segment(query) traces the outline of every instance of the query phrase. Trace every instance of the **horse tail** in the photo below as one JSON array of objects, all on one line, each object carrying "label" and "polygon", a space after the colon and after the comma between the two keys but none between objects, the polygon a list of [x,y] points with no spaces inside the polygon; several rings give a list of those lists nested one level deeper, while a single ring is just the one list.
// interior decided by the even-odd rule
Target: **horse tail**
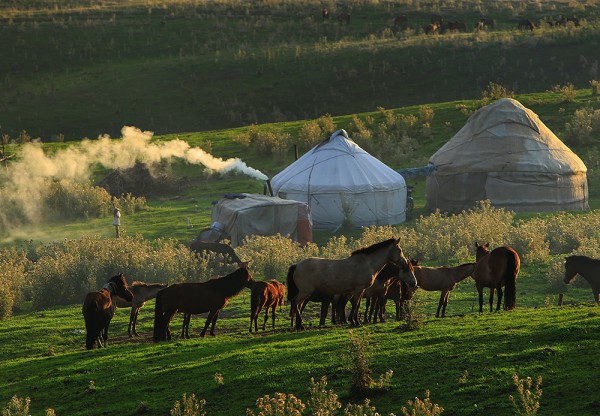
[{"label": "horse tail", "polygon": [[519,271],[520,261],[517,253],[512,250],[507,253],[507,265],[504,278],[505,282],[505,290],[504,297],[505,295],[504,308],[506,310],[513,310],[516,306],[516,281]]},{"label": "horse tail", "polygon": [[297,266],[296,264],[292,265],[291,265],[288,271],[287,278],[286,283],[287,281],[287,299],[290,301],[296,297],[299,293],[298,287],[296,285],[293,278],[294,273]]},{"label": "horse tail", "polygon": [[158,291],[156,298],[154,320],[154,324],[153,341],[158,342],[162,340],[164,335],[163,322],[162,300],[162,296],[165,289]]}]

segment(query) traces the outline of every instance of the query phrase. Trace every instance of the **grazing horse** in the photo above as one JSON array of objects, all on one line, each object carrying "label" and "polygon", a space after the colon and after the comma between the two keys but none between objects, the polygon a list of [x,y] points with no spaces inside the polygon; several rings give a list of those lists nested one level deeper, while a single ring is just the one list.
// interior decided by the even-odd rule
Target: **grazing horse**
[{"label": "grazing horse", "polygon": [[467,263],[454,267],[447,267],[447,266],[431,268],[431,267],[418,266],[414,267],[415,275],[418,283],[418,287],[428,291],[441,291],[441,293],[435,317],[445,317],[445,312],[447,305],[450,292],[455,288],[456,284],[470,276],[474,271],[476,263]]},{"label": "grazing horse", "polygon": [[564,283],[566,284],[570,283],[577,274],[581,275],[589,283],[592,288],[594,298],[597,303],[600,303],[600,260],[581,255],[572,255],[565,258],[565,266]]},{"label": "grazing horse", "polygon": [[82,311],[85,322],[86,330],[86,349],[90,350],[96,347],[101,348],[103,343],[106,348],[108,328],[116,308],[114,296],[119,296],[131,302],[134,296],[129,289],[125,277],[121,274],[111,277],[99,292],[90,292],[87,294],[83,304]]},{"label": "grazing horse", "polygon": [[232,247],[228,244],[211,242],[202,241],[198,239],[194,239],[190,244],[189,249],[201,255],[205,253],[214,253],[223,255],[225,257],[229,257],[232,262],[238,265],[238,267],[243,267],[243,263],[237,255]]},{"label": "grazing horse", "polygon": [[210,331],[210,335],[214,336],[214,328],[220,311],[228,304],[228,300],[241,292],[244,287],[251,288],[254,281],[246,265],[221,278],[216,278],[200,283],[184,283],[174,284],[158,292],[156,299],[153,342],[158,342],[171,339],[169,324],[176,312],[183,312],[186,316],[184,323],[184,331],[189,324],[188,316],[208,312],[208,316],[204,327],[201,333],[201,337],[205,336],[208,326],[212,324]]},{"label": "grazing horse", "polygon": [[514,309],[516,305],[516,281],[520,268],[520,258],[517,252],[513,248],[506,246],[498,247],[491,251],[489,249],[489,243],[482,245],[476,243],[476,266],[471,276],[475,280],[479,298],[479,312],[483,313],[483,288],[490,288],[490,296],[489,300],[490,308],[490,313],[493,309],[493,304],[494,290],[498,291],[498,298],[496,311],[500,310],[503,294],[502,287],[505,286],[505,292],[504,309],[509,310]]},{"label": "grazing horse", "polygon": [[479,30],[483,30],[487,28],[494,29],[495,27],[495,22],[493,18],[482,18],[475,24],[475,29]]},{"label": "grazing horse", "polygon": [[342,24],[350,24],[350,14],[345,12],[341,12],[337,17],[337,21]]},{"label": "grazing horse", "polygon": [[518,21],[517,28],[520,29],[533,31],[536,27],[535,23],[528,19],[522,19]]},{"label": "grazing horse", "polygon": [[398,28],[399,27],[403,27],[407,25],[408,23],[408,17],[405,15],[399,15],[395,17],[394,22],[394,27]]},{"label": "grazing horse", "polygon": [[437,33],[440,27],[438,24],[434,23],[431,23],[423,27],[424,32],[428,35],[431,34]]},{"label": "grazing horse", "polygon": [[143,282],[135,281],[128,287],[133,295],[133,299],[129,301],[119,296],[115,296],[115,305],[119,308],[131,307],[130,318],[128,329],[128,333],[130,338],[132,337],[132,332],[137,338],[138,334],[136,328],[139,311],[145,304],[146,301],[154,299],[159,291],[167,287],[167,284],[154,283],[148,284]]},{"label": "grazing horse", "polygon": [[443,22],[443,18],[441,15],[437,14],[432,14],[430,17],[430,23],[435,24],[439,27],[440,27],[444,24]]},{"label": "grazing horse", "polygon": [[444,27],[444,31],[447,32],[454,31],[463,32],[467,32],[467,27],[465,23],[463,22],[457,21],[453,21],[455,22],[448,22]]},{"label": "grazing horse", "polygon": [[252,284],[251,293],[251,306],[250,325],[249,332],[252,332],[252,327],[254,322],[255,332],[258,332],[258,326],[257,322],[259,314],[264,307],[265,311],[265,315],[262,329],[265,330],[268,317],[269,308],[272,308],[272,328],[275,329],[276,307],[284,304],[284,298],[286,289],[284,285],[274,279],[268,282],[264,281],[257,281]]},{"label": "grazing horse", "polygon": [[303,329],[299,306],[314,293],[318,292],[324,295],[331,295],[352,293],[352,308],[350,316],[350,322],[358,327],[358,309],[364,290],[372,285],[377,275],[388,262],[398,265],[401,270],[412,269],[403,276],[408,284],[414,287],[416,282],[412,268],[398,244],[400,240],[390,239],[355,251],[347,258],[339,260],[334,260],[319,258],[309,258],[301,261],[289,269],[287,277],[288,297],[295,309],[296,319],[296,329]]}]

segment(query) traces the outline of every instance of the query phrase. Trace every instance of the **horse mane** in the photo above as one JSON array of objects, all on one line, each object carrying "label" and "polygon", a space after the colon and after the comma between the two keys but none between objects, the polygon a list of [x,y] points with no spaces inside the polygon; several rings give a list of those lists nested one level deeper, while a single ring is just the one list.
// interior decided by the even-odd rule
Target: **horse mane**
[{"label": "horse mane", "polygon": [[352,256],[360,254],[368,254],[376,251],[382,248],[386,247],[390,245],[396,241],[394,238],[392,238],[363,248],[361,248],[352,252],[351,255]]},{"label": "horse mane", "polygon": [[575,260],[583,260],[600,263],[600,259],[595,259],[591,257],[584,255],[572,255],[568,256],[564,259],[567,261],[570,259]]},{"label": "horse mane", "polygon": [[246,276],[250,273],[246,267],[242,267],[229,274],[225,276],[211,279],[204,283],[209,285],[213,288],[218,291],[227,298],[231,297],[238,294],[242,291],[244,287],[243,283],[246,279]]},{"label": "horse mane", "polygon": [[148,283],[140,281],[133,281],[131,285],[129,286],[146,287],[150,287],[154,286],[163,285],[162,283]]}]

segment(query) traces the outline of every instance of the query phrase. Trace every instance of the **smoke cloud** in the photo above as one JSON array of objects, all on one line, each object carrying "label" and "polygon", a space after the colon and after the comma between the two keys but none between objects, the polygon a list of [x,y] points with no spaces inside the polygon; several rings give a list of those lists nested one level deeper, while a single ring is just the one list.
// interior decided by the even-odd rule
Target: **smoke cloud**
[{"label": "smoke cloud", "polygon": [[79,144],[51,153],[44,152],[39,144],[27,144],[22,147],[19,160],[10,164],[9,169],[0,174],[0,232],[18,219],[33,223],[40,221],[43,201],[49,180],[68,180],[82,182],[89,181],[93,168],[99,166],[111,169],[133,167],[137,161],[149,164],[175,158],[181,159],[190,163],[204,166],[208,171],[218,173],[238,172],[260,180],[266,180],[267,176],[258,170],[250,167],[238,158],[223,159],[215,157],[197,147],[192,148],[187,142],[178,139],[166,142],[152,143],[153,133],[126,125],[122,130],[122,139],[115,140],[103,135],[96,140],[84,140]]}]

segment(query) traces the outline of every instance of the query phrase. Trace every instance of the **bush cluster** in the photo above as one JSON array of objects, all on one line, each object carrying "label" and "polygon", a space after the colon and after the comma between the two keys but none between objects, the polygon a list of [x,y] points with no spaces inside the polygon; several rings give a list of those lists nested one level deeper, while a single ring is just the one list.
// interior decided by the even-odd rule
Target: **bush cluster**
[{"label": "bush cluster", "polygon": [[600,109],[585,108],[581,108],[576,110],[570,120],[565,125],[565,138],[570,145],[581,145],[590,144],[596,141],[595,139],[600,138]]}]

